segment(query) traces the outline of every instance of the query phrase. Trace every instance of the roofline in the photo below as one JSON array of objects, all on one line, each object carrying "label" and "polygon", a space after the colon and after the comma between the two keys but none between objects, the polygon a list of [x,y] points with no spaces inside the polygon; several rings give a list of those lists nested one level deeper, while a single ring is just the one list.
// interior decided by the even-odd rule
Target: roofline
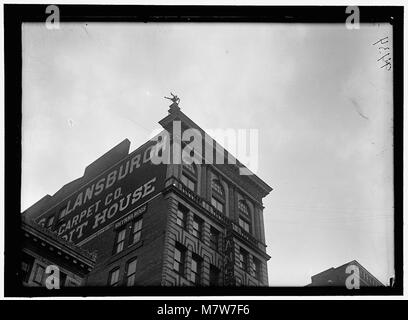
[{"label": "roofline", "polygon": [[74,245],[59,237],[55,234],[39,225],[36,225],[22,221],[21,226],[22,230],[31,234],[54,246],[58,247],[60,250],[73,257],[90,267],[94,267],[96,260],[96,255],[89,252],[79,247]]},{"label": "roofline", "polygon": [[[169,123],[174,121],[179,120],[184,123],[189,127],[197,129],[202,133],[206,134],[209,136],[204,129],[203,129],[198,125],[179,109],[174,109],[170,108],[169,113],[166,117],[162,119],[158,122],[162,127],[166,129],[166,127]],[[252,175],[245,175],[249,179],[260,187],[265,191],[265,195],[269,194],[274,188],[271,187],[257,175],[253,173]],[[219,146],[228,153],[226,154],[236,160],[236,163],[231,165],[241,168],[243,167],[247,169],[247,170],[251,172],[248,168],[237,159],[226,149],[219,144],[215,139],[211,137],[211,139],[217,144],[214,146]]]}]

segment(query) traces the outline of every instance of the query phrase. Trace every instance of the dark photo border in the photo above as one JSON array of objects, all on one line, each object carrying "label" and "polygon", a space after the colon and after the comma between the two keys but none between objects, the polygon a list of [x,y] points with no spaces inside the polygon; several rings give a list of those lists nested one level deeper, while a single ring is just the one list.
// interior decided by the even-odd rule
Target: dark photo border
[{"label": "dark photo border", "polygon": [[[403,7],[391,6],[360,6],[360,23],[390,23],[393,27],[393,85],[394,105],[393,111],[394,127],[394,236],[395,282],[394,287],[370,288],[362,288],[358,290],[349,290],[345,288],[317,287],[219,287],[215,290],[209,287],[144,287],[122,288],[96,287],[63,288],[65,290],[48,290],[44,288],[28,288],[20,286],[16,273],[19,268],[19,256],[20,240],[23,236],[20,229],[21,197],[21,162],[22,150],[21,146],[22,96],[22,47],[21,27],[23,22],[45,22],[48,15],[46,11],[47,5],[26,5],[4,4],[5,107],[4,111],[5,127],[5,227],[4,231],[5,243],[4,293],[6,297],[93,296],[250,296],[308,296],[357,295],[361,296],[374,295],[403,295],[403,131]],[[194,6],[96,5],[59,5],[61,22],[187,22],[192,23],[207,22],[296,23],[345,23],[347,15],[345,6]]]}]

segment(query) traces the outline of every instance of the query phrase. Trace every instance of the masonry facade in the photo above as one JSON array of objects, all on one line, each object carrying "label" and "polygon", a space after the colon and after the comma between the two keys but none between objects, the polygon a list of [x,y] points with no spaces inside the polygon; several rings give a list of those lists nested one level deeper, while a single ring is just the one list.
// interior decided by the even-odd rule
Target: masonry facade
[{"label": "masonry facade", "polygon": [[[157,143],[150,141],[129,154],[129,141],[125,140],[86,168],[84,176],[66,185],[53,196],[46,196],[23,213],[24,218],[40,225],[79,248],[95,253],[97,257],[93,268],[81,283],[86,286],[268,286],[267,262],[270,258],[266,250],[262,200],[272,189],[256,175],[241,175],[239,170],[243,164],[220,164],[208,163],[198,156],[194,162],[155,164],[151,163],[151,151]],[[174,123],[179,124],[181,137],[189,127],[206,133],[182,112],[177,104],[173,102],[167,116],[159,122],[170,139],[170,151],[175,152],[173,147],[177,137],[173,129]],[[203,148],[208,142],[215,155],[220,153],[219,145],[214,141],[204,141]],[[223,149],[222,157],[230,157],[229,153]],[[181,148],[189,143],[181,142]]]},{"label": "masonry facade", "polygon": [[[49,286],[53,288],[75,287],[84,286],[86,277],[95,265],[96,256],[62,239],[49,231],[49,230],[38,225],[23,221],[21,227],[23,238],[21,242],[21,267],[19,271],[20,280],[23,286],[34,287],[42,287],[46,286],[47,277],[50,277]],[[55,278],[58,278],[58,284],[56,284]]]}]

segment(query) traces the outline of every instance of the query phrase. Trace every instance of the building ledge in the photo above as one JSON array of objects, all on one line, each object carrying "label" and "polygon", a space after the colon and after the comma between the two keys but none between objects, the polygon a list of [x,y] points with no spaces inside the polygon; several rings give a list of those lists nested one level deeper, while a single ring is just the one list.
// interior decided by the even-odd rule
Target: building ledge
[{"label": "building ledge", "polygon": [[228,230],[236,237],[240,240],[249,245],[256,248],[258,253],[262,254],[268,261],[271,257],[265,253],[266,245],[247,232],[243,229],[237,224],[227,217],[217,211],[209,202],[202,198],[198,195],[185,186],[181,181],[174,177],[171,177],[166,180],[165,184],[165,188],[162,193],[164,194],[170,191],[174,191],[187,200],[189,200],[194,204],[200,209],[204,209],[204,211],[208,216],[222,225]]}]

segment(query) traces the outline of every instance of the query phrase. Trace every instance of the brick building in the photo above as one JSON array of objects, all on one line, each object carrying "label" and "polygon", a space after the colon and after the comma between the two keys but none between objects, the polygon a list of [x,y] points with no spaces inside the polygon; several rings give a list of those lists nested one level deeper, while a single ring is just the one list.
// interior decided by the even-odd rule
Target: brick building
[{"label": "brick building", "polygon": [[[74,287],[84,285],[86,277],[93,268],[95,264],[96,256],[62,239],[47,229],[38,225],[23,221],[21,227],[23,236],[21,258],[21,268],[19,272],[19,276],[23,286],[32,287],[44,287],[47,276],[51,275],[54,277],[58,277],[59,287]],[[59,269],[46,270],[48,266],[55,267]]]},{"label": "brick building", "polygon": [[350,277],[354,278],[352,285],[355,281],[359,281],[359,287],[383,287],[384,285],[375,277],[368,271],[359,263],[355,260],[354,260],[335,268],[330,268],[315,275],[311,277],[312,282],[307,287],[324,287],[328,286],[333,287],[345,287],[348,277],[351,281]]},{"label": "brick building", "polygon": [[[240,175],[240,168],[244,168],[242,164],[215,164],[211,161],[197,161],[183,164],[174,162],[159,165],[152,163],[152,150],[161,155],[168,150],[172,156],[176,153],[177,134],[172,129],[175,123],[179,125],[181,137],[187,129],[192,128],[204,134],[206,133],[181,111],[177,103],[172,103],[167,116],[159,122],[169,137],[169,147],[158,147],[157,140],[152,139],[129,154],[130,142],[126,139],[87,167],[82,177],[67,184],[52,196],[47,195],[23,213],[25,218],[36,222],[62,238],[83,249],[97,252],[96,265],[86,278],[85,286],[199,286],[268,286],[267,262],[270,258],[266,252],[262,200],[272,189],[256,175]],[[201,145],[214,152],[213,156],[232,157],[229,153],[221,148],[215,141],[204,140]],[[180,148],[189,144],[181,142]]]}]

